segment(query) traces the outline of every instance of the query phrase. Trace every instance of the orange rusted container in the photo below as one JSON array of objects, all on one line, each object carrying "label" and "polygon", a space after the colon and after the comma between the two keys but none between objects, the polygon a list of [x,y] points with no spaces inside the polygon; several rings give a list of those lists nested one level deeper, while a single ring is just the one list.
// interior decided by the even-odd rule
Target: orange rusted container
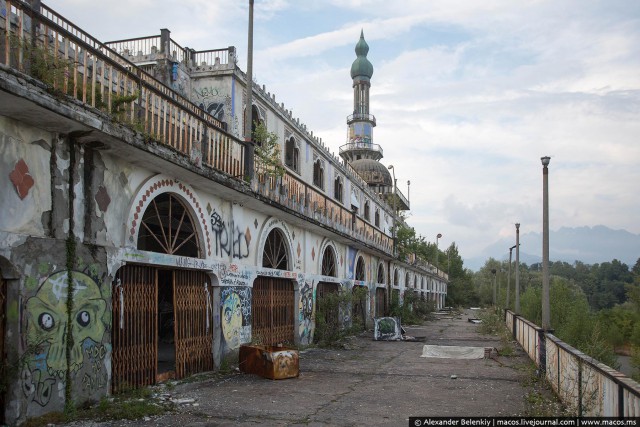
[{"label": "orange rusted container", "polygon": [[279,379],[294,378],[299,376],[299,353],[296,349],[285,347],[257,345],[242,345],[239,350],[239,368],[242,372],[259,375],[265,378],[274,379]]}]

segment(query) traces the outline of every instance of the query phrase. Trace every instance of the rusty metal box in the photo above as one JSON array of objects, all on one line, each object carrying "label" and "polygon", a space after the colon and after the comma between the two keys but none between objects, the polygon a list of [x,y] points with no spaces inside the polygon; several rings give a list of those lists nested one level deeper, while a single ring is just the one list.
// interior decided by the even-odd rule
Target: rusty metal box
[{"label": "rusty metal box", "polygon": [[299,353],[296,349],[285,347],[257,345],[242,345],[239,350],[239,368],[242,372],[260,375],[265,378],[274,379],[279,379],[294,378],[299,376]]}]

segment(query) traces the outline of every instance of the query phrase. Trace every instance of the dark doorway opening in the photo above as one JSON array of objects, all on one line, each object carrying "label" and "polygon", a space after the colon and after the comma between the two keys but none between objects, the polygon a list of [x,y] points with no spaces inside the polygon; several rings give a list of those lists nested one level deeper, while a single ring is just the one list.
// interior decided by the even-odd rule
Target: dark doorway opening
[{"label": "dark doorway opening", "polygon": [[175,333],[174,292],[173,271],[169,270],[158,270],[158,289],[157,293],[158,303],[158,356],[157,373],[158,381],[162,381],[166,379],[175,377],[175,364],[176,360]]}]

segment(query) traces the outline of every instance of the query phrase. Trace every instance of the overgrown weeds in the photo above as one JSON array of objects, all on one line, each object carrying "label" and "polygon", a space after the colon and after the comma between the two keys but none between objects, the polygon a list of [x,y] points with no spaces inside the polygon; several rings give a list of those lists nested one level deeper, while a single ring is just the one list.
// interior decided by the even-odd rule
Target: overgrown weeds
[{"label": "overgrown weeds", "polygon": [[126,419],[131,420],[160,415],[174,410],[174,405],[170,402],[161,402],[151,388],[138,388],[113,396],[104,396],[97,402],[88,402],[76,407],[74,411],[60,412],[52,412],[40,417],[28,419],[22,426],[31,427],[40,427],[55,424],[66,423],[75,421],[90,420],[100,422]]},{"label": "overgrown weeds", "polygon": [[314,336],[314,343],[322,347],[337,347],[341,345],[346,337],[354,335],[363,331],[365,327],[362,312],[368,294],[368,289],[361,287],[356,287],[351,291],[342,291],[328,292],[321,297],[317,299],[316,322]]},{"label": "overgrown weeds", "polygon": [[534,364],[531,363],[526,365],[527,373],[521,384],[530,390],[524,397],[526,403],[524,416],[531,417],[544,417],[573,416],[555,395],[549,383],[544,376],[540,376]]},{"label": "overgrown weeds", "polygon": [[416,295],[412,290],[406,290],[401,305],[399,299],[400,298],[392,298],[390,309],[390,316],[401,318],[401,324],[419,324],[426,320],[429,320],[435,310],[435,302],[425,300]]}]

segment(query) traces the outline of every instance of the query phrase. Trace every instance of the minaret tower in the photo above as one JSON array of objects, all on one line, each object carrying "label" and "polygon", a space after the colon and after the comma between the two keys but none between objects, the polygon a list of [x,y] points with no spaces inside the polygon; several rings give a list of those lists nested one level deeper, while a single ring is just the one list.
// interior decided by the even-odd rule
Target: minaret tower
[{"label": "minaret tower", "polygon": [[369,95],[370,83],[373,72],[373,66],[367,58],[369,47],[364,38],[363,30],[355,48],[356,58],[351,67],[351,77],[353,81],[354,98],[353,113],[347,117],[348,131],[347,143],[340,147],[339,154],[367,183],[370,187],[374,187],[378,193],[387,193],[393,185],[389,170],[378,161],[383,157],[383,151],[380,145],[373,143],[373,129],[376,125],[375,115],[370,114],[370,102]]}]

